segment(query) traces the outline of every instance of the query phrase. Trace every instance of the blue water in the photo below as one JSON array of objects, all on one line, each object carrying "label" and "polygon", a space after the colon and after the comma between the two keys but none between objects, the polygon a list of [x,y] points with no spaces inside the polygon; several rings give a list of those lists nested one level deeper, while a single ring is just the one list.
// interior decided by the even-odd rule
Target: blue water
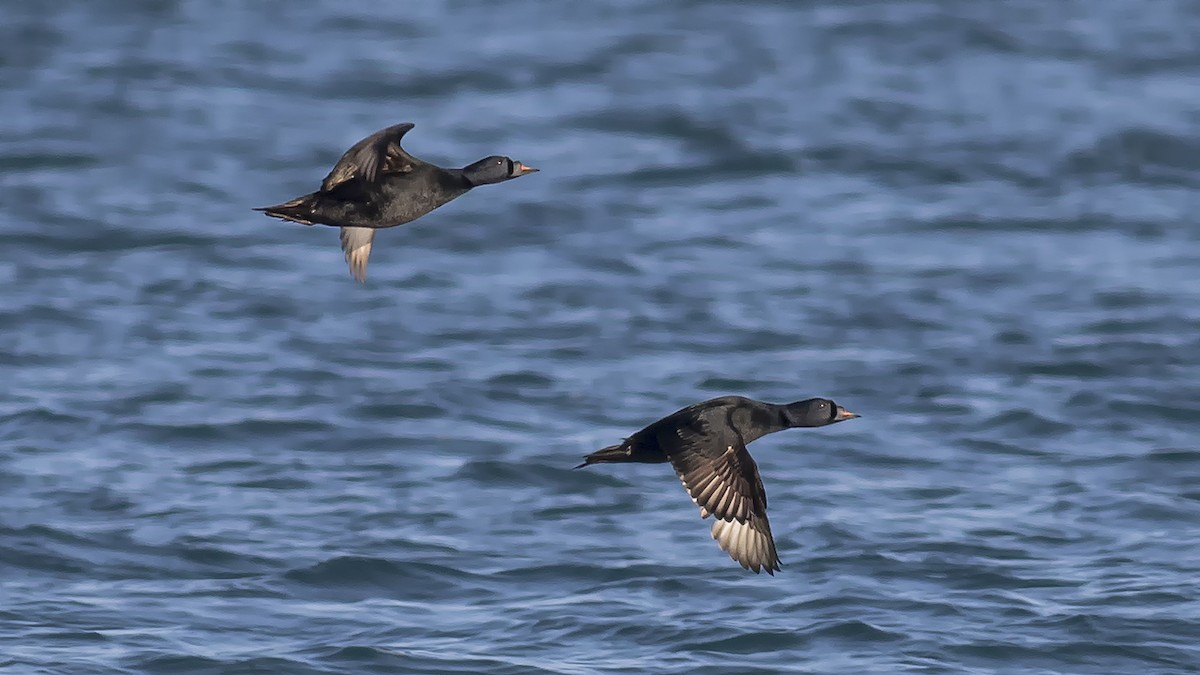
[{"label": "blue water", "polygon": [[[1200,9],[1193,2],[728,0],[341,2],[79,1],[6,3],[0,34],[0,662],[3,673],[1192,673],[1200,670],[1200,224]],[[743,572],[718,549],[667,465],[572,467],[581,457],[684,405],[726,393],[777,401],[828,395],[864,417],[832,428],[783,432],[754,443],[784,568],[775,578]],[[334,229],[277,222],[249,210],[312,190],[346,146],[401,120],[417,123],[404,144],[415,155],[453,167],[501,153],[541,168],[541,174],[478,190],[377,240],[365,287],[348,277]]]}]

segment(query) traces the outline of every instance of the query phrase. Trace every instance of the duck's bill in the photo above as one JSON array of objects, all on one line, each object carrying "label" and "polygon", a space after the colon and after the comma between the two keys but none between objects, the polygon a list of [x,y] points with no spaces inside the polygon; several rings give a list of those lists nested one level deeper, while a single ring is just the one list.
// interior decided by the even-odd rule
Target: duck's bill
[{"label": "duck's bill", "polygon": [[860,417],[859,414],[852,412],[840,406],[839,406],[835,417],[835,421],[842,421]]},{"label": "duck's bill", "polygon": [[524,175],[530,173],[538,172],[539,169],[526,165],[518,161],[515,170],[516,175]]}]

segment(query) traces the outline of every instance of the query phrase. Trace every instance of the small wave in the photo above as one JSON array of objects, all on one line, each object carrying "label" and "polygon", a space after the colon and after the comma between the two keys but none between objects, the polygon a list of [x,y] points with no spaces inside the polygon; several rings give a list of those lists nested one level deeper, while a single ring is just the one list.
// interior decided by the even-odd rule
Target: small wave
[{"label": "small wave", "polygon": [[71,550],[88,548],[93,545],[89,540],[61,529],[43,525],[29,525],[24,527],[12,528],[0,526],[0,567],[12,567],[40,573],[63,574],[73,575],[87,572],[94,567],[86,556],[73,554]]},{"label": "small wave", "polygon": [[383,670],[390,672],[404,672],[408,669],[416,667],[415,660],[399,652],[372,646],[362,645],[350,645],[337,648],[321,657],[319,660],[347,666],[362,667],[369,666],[376,672]]},{"label": "small wave", "polygon": [[381,558],[358,556],[338,556],[307,567],[289,570],[282,576],[288,581],[297,583],[343,600],[388,597],[410,600],[444,600],[469,591],[477,600],[481,593],[488,593],[484,579],[476,575],[446,566],[420,562],[396,562]]},{"label": "small wave", "polygon": [[129,657],[124,661],[137,672],[154,673],[187,673],[199,675],[221,675],[271,673],[283,673],[299,675],[333,675],[341,671],[318,669],[307,662],[279,657],[260,657],[245,659],[219,659],[190,654],[168,653],[156,653]]},{"label": "small wave", "polygon": [[1059,173],[1080,177],[1106,177],[1124,182],[1145,183],[1156,185],[1179,185],[1187,187],[1200,187],[1200,144],[1192,133],[1176,133],[1135,126],[1101,137],[1088,147],[1074,151],[1063,162]]}]

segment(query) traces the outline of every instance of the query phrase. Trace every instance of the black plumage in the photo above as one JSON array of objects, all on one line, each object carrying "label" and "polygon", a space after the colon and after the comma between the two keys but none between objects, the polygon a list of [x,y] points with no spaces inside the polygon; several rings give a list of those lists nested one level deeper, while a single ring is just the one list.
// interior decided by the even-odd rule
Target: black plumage
[{"label": "black plumage", "polygon": [[823,426],[858,417],[829,399],[815,398],[787,404],[772,404],[737,396],[726,396],[705,401],[680,410],[649,425],[618,444],[604,448],[586,456],[578,468],[592,464],[634,462],[657,463],[670,462],[691,498],[699,506],[702,518],[715,516],[712,532],[720,547],[744,568],[773,574],[781,568],[767,515],[767,496],[756,464],[746,448],[748,444],[765,435],[790,428]]},{"label": "black plumage", "polygon": [[308,225],[321,224],[339,227],[341,244],[352,274],[356,280],[363,282],[376,229],[398,226],[412,221],[481,185],[503,182],[538,170],[506,157],[490,156],[460,169],[442,168],[413,157],[401,147],[401,139],[415,124],[403,123],[386,128],[361,140],[344,153],[323,181],[319,190],[278,205],[256,209],[270,216]]}]

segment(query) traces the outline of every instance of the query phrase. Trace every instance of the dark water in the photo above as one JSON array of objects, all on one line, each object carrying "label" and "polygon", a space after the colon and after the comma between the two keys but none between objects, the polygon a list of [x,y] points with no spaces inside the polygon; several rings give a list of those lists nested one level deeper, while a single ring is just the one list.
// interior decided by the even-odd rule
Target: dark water
[{"label": "dark water", "polygon": [[[0,35],[0,671],[18,673],[572,673],[1182,673],[1200,670],[1200,230],[1196,214],[1200,184],[1200,9],[1194,2],[652,0],[257,3],[82,1],[6,4]],[[835,428],[781,433],[755,443],[785,570],[775,578],[744,573],[717,549],[668,466],[614,466],[571,472],[578,457],[688,403],[729,392],[775,401],[829,395],[864,416]],[[275,222],[248,210],[310,190],[349,143],[399,120],[418,123],[405,145],[418,156],[456,166],[499,152],[542,168],[541,174],[475,192],[415,223],[380,235],[365,288],[349,279],[333,230]]]}]

